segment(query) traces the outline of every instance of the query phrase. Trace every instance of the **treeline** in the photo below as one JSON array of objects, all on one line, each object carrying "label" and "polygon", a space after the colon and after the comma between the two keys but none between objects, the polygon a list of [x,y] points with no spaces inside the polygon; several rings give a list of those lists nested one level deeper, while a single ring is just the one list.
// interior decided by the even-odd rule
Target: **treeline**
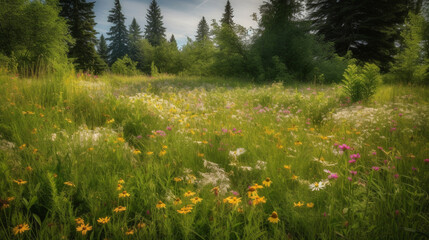
[{"label": "treeline", "polygon": [[12,71],[37,73],[40,69],[56,71],[72,64],[76,70],[100,73],[107,71],[125,75],[166,73],[205,76],[225,76],[244,77],[258,81],[289,81],[293,80],[325,82],[339,82],[347,66],[352,63],[359,65],[372,62],[387,74],[388,81],[428,82],[429,30],[429,4],[421,0],[351,0],[347,1],[327,0],[266,0],[260,7],[260,14],[252,16],[258,23],[258,28],[251,31],[234,22],[234,10],[230,2],[226,1],[225,10],[220,19],[209,22],[203,17],[196,28],[195,41],[190,38],[179,50],[174,35],[166,37],[161,10],[156,1],[152,0],[146,15],[146,23],[143,30],[134,18],[130,26],[126,26],[120,1],[116,0],[108,18],[111,26],[107,36],[96,37],[93,7],[95,3],[84,0],[6,0],[1,3],[0,14],[0,65]]}]

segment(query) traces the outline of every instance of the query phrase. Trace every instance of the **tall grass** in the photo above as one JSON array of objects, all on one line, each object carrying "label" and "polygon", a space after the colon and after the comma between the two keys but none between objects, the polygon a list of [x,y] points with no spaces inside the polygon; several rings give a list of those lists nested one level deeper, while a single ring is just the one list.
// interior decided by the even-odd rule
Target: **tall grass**
[{"label": "tall grass", "polygon": [[[229,79],[160,76],[156,78],[141,76],[127,77],[108,75],[99,77],[85,74],[30,79],[2,74],[0,78],[0,187],[1,193],[0,238],[53,239],[77,239],[84,238],[105,239],[317,239],[423,239],[428,236],[428,173],[429,159],[428,89],[404,86],[382,85],[371,101],[351,105],[342,95],[338,86],[299,85],[291,87],[280,84],[258,85],[239,80]],[[267,184],[267,177],[271,184],[257,190],[257,196],[266,201],[248,195],[251,186]],[[84,236],[79,218],[92,228]],[[280,221],[274,224],[268,220],[275,210]],[[28,224],[29,230],[17,233],[18,224]],[[96,221],[105,217],[111,217],[105,225]],[[241,199],[233,203],[228,203],[229,196]],[[310,188],[315,182],[320,183],[318,191]],[[187,214],[181,213],[185,206],[191,206]],[[125,207],[126,211],[114,212],[119,206]],[[203,200],[197,203],[191,202],[197,196]],[[195,194],[191,198],[184,195],[189,191]],[[351,148],[341,150],[342,143]],[[27,183],[19,185],[19,178]]]}]

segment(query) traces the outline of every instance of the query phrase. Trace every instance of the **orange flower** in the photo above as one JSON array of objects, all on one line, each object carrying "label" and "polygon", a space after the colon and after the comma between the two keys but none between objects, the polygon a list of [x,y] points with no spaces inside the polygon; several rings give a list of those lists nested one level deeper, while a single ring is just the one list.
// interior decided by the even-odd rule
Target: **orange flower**
[{"label": "orange flower", "polygon": [[80,225],[78,224],[84,224],[84,220],[81,218],[76,218],[75,220],[76,224]]},{"label": "orange flower", "polygon": [[63,183],[68,186],[75,187],[75,184],[69,181]]},{"label": "orange flower", "polygon": [[88,224],[84,225],[86,224],[83,224],[81,225],[75,229],[83,234],[81,235],[86,235],[87,232],[92,230],[92,226],[91,226]]},{"label": "orange flower", "polygon": [[156,208],[161,209],[162,208],[166,208],[166,205],[161,201],[160,201],[156,204]]},{"label": "orange flower", "polygon": [[189,190],[190,191],[187,191],[184,195],[185,197],[189,197],[195,195],[195,192],[193,192]]},{"label": "orange flower", "polygon": [[21,224],[20,224],[13,228],[13,231],[14,235],[21,234],[25,232],[26,231],[30,230],[29,225],[25,223]]},{"label": "orange flower", "polygon": [[300,202],[300,201],[297,203],[294,202],[294,207],[302,207],[304,204],[304,202]]},{"label": "orange flower", "polygon": [[110,221],[110,217],[107,217],[107,216],[103,218],[100,218],[96,221],[101,224],[105,224],[109,222]]},{"label": "orange flower", "polygon": [[118,207],[113,210],[113,211],[119,213],[117,212],[122,212],[126,210],[126,207],[120,206],[118,206]]},{"label": "orange flower", "polygon": [[197,197],[193,198],[191,198],[192,203],[195,204],[196,204],[202,201],[204,199]]},{"label": "orange flower", "polygon": [[12,180],[19,185],[22,185],[27,183],[28,182],[21,179],[16,179],[18,180]]},{"label": "orange flower", "polygon": [[273,211],[271,215],[268,219],[271,223],[278,223],[280,221],[278,217],[278,215],[276,211]]}]

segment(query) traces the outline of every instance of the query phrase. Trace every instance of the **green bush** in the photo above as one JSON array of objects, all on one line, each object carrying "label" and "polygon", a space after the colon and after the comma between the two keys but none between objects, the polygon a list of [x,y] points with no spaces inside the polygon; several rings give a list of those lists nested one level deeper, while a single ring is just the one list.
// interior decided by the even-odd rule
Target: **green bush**
[{"label": "green bush", "polygon": [[362,100],[368,100],[371,96],[375,94],[377,87],[381,81],[380,69],[374,64],[366,63],[363,68],[358,66],[354,64],[349,65],[343,75],[343,87],[346,94],[350,97],[352,102],[356,102]]},{"label": "green bush", "polygon": [[139,74],[136,68],[137,64],[138,63],[133,61],[127,56],[129,55],[125,55],[122,59],[119,59],[112,65],[111,70],[113,73],[117,74],[130,76]]}]

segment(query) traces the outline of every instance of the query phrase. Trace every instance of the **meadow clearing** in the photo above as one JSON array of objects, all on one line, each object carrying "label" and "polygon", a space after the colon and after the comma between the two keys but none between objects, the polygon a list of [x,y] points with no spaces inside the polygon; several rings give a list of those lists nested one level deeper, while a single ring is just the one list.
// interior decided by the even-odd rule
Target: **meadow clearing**
[{"label": "meadow clearing", "polygon": [[26,78],[3,73],[0,77],[0,223],[0,239],[427,239],[429,235],[429,173],[429,90],[425,87],[413,87],[401,85],[381,85],[370,101],[352,104],[343,93],[341,85],[283,84],[256,84],[233,79],[186,77],[162,75],[158,77],[105,75],[100,77],[82,74],[59,77]]}]

